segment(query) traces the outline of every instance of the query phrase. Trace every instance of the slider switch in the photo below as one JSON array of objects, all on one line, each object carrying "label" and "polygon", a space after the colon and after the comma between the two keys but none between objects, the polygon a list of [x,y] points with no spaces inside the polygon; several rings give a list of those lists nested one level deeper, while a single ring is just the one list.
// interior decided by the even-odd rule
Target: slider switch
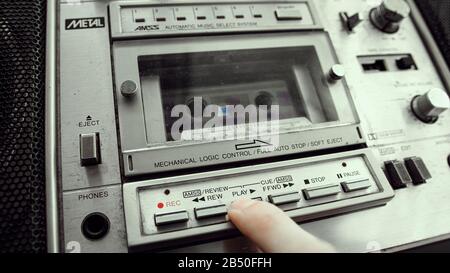
[{"label": "slider switch", "polygon": [[412,179],[409,174],[404,164],[401,162],[397,160],[392,160],[394,161],[389,161],[385,162],[386,173],[389,181],[394,190],[405,188],[407,183],[411,183]]},{"label": "slider switch", "polygon": [[406,158],[405,160],[405,164],[408,171],[412,179],[412,183],[415,185],[418,185],[426,183],[426,180],[431,179],[432,177],[424,162],[422,158],[416,157],[412,157],[410,158]]},{"label": "slider switch", "polygon": [[413,56],[405,56],[407,57],[403,57],[397,60],[396,59],[396,64],[398,68],[398,69],[403,70],[409,70],[416,69],[416,65],[414,59],[411,57]]},{"label": "slider switch", "polygon": [[352,32],[356,26],[357,27],[362,21],[363,23],[363,17],[361,13],[357,13],[353,15],[349,16],[347,12],[342,12],[340,13],[339,13],[341,20],[344,25],[345,28],[350,32]]}]

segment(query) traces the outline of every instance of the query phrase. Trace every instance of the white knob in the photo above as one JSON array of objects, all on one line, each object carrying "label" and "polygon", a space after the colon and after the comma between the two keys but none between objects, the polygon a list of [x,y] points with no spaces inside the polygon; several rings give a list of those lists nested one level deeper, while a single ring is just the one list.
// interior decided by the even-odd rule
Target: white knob
[{"label": "white knob", "polygon": [[328,74],[328,77],[330,81],[337,81],[343,79],[345,76],[345,69],[343,65],[339,64],[336,64],[332,66]]},{"label": "white knob", "polygon": [[436,122],[438,118],[442,113],[450,108],[450,99],[447,93],[443,90],[438,88],[434,88],[425,94],[421,96],[417,96],[413,99],[412,104],[412,109],[415,115],[422,121],[428,123],[432,123]]}]

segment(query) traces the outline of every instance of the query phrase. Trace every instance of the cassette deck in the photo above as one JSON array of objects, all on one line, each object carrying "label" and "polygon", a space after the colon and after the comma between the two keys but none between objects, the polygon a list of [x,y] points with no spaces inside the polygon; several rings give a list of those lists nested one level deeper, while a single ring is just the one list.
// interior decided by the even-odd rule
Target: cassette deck
[{"label": "cassette deck", "polygon": [[[59,30],[61,49],[59,69],[61,149],[60,177],[61,181],[64,246],[77,242],[81,252],[116,252],[173,249],[210,241],[217,245],[237,232],[226,216],[228,206],[237,198],[252,198],[276,204],[296,221],[321,229],[318,224],[341,218],[329,216],[361,217],[366,208],[380,206],[393,202],[396,179],[408,183],[403,177],[392,177],[406,172],[410,178],[428,168],[418,159],[408,160],[405,168],[389,156],[397,150],[410,156],[406,143],[425,141],[418,133],[428,127],[427,138],[441,139],[438,144],[448,147],[448,104],[445,100],[445,83],[434,69],[425,47],[410,49],[411,42],[421,41],[409,17],[405,23],[408,33],[402,32],[399,18],[390,18],[392,25],[380,19],[392,1],[380,2],[379,8],[368,1],[351,0],[342,10],[366,9],[367,20],[358,32],[371,31],[369,37],[359,38],[352,26],[347,32],[348,18],[339,13],[333,1],[288,0],[284,1],[134,1],[83,1],[76,5],[69,1],[61,3],[61,21],[77,18],[105,18],[104,26],[93,20],[91,28]],[[436,90],[411,100],[415,94],[389,93],[389,104],[375,96],[377,92],[396,91],[409,88],[424,93],[428,90]],[[422,75],[414,74],[418,82],[404,82],[400,73],[421,73],[422,66],[433,67]],[[389,123],[408,124],[407,129],[378,129],[395,126]],[[431,117],[435,123],[425,125],[417,119]],[[371,48],[368,42],[375,37],[388,45],[377,43]],[[387,109],[394,104],[401,105],[402,113]],[[393,111],[388,119],[378,119],[384,111]],[[409,125],[413,119],[418,123],[414,129]],[[384,34],[382,25],[392,33]],[[386,210],[384,206],[369,211]],[[443,178],[448,170],[440,169]],[[74,106],[74,99],[82,102]]]}]

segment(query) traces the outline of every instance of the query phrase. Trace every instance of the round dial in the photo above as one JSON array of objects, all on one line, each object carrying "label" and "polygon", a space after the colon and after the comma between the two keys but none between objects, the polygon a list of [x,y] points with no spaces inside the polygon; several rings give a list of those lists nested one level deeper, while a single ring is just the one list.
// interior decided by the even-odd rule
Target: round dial
[{"label": "round dial", "polygon": [[422,121],[428,123],[432,123],[436,122],[439,117],[442,113],[450,108],[450,100],[448,95],[443,89],[435,88],[423,95],[414,97],[412,104],[412,110],[415,115]]},{"label": "round dial", "polygon": [[410,12],[410,8],[408,4],[403,0],[385,0],[381,5],[371,10],[370,15],[370,19],[373,25],[380,30],[386,33],[394,33],[398,31],[400,27],[400,22],[405,18],[409,16]]}]

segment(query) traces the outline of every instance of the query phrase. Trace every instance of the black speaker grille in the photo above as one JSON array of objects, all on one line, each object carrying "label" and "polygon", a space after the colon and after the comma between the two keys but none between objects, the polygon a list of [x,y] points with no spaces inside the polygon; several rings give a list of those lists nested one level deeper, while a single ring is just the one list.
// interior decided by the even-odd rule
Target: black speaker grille
[{"label": "black speaker grille", "polygon": [[416,3],[422,14],[430,30],[442,52],[450,69],[450,0],[416,0]]},{"label": "black speaker grille", "polygon": [[33,253],[46,251],[45,188],[45,148],[44,144],[45,118],[45,36],[46,0],[0,0],[0,253],[10,252]]}]

